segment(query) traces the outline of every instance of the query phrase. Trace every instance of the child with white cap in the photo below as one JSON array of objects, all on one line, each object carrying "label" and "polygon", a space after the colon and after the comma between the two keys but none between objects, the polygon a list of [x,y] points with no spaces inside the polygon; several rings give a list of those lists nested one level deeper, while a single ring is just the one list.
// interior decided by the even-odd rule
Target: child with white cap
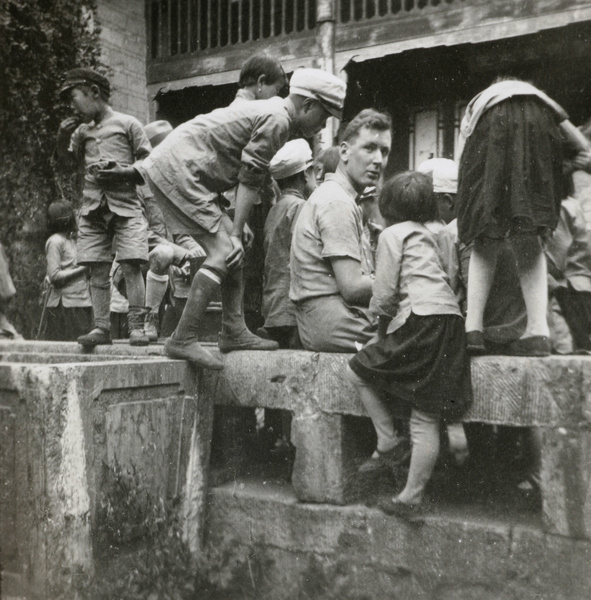
[{"label": "child with white cap", "polygon": [[281,191],[280,197],[267,216],[264,229],[264,248],[265,256],[262,313],[265,318],[264,326],[258,333],[277,341],[282,348],[298,347],[297,326],[293,306],[289,298],[290,277],[289,258],[293,229],[302,206],[316,186],[312,152],[307,142],[301,138],[289,142],[279,150],[270,163],[270,171]]},{"label": "child with white cap", "polygon": [[[198,343],[198,327],[210,302],[221,289],[222,299],[222,329],[218,343],[221,352],[237,350],[271,350],[277,348],[277,343],[260,338],[249,331],[244,321],[242,264],[244,253],[242,234],[252,206],[258,202],[258,188],[265,177],[271,158],[293,136],[310,137],[322,130],[329,116],[341,118],[347,85],[336,76],[318,69],[297,69],[291,79],[289,97],[239,103],[200,115],[176,128],[150,155],[137,170],[137,180],[146,179],[163,211],[170,234],[187,233],[193,235],[207,252],[207,258],[195,276],[186,305],[176,330],[165,344],[165,353],[172,358],[186,359],[196,366],[222,370],[223,362]],[[238,184],[232,231],[228,233],[223,224],[223,212],[217,201],[220,194]],[[100,173],[106,179],[128,178],[128,173],[115,170]]]}]

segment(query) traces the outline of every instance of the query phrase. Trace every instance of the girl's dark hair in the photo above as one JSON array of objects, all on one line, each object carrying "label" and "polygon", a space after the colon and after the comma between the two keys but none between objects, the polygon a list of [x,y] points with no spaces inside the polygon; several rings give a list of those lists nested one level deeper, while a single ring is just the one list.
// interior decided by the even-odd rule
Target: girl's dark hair
[{"label": "girl's dark hair", "polygon": [[438,218],[438,212],[431,178],[422,173],[414,171],[407,171],[394,176],[385,183],[379,196],[379,208],[382,215],[387,222],[391,224],[407,221],[412,221],[424,223]]},{"label": "girl's dark hair", "polygon": [[50,204],[47,210],[47,216],[48,230],[50,234],[59,233],[75,233],[77,229],[76,219],[74,210],[70,203],[63,200],[59,200]]},{"label": "girl's dark hair", "polygon": [[262,74],[265,78],[266,84],[272,84],[281,79],[287,81],[284,70],[280,63],[277,59],[266,54],[256,54],[248,59],[244,64],[241,70],[239,78],[239,88],[251,85],[256,84]]}]

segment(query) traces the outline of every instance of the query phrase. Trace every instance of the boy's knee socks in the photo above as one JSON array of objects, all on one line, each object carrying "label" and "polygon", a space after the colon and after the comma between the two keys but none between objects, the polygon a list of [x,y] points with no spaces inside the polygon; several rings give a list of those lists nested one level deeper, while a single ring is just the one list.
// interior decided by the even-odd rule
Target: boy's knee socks
[{"label": "boy's knee socks", "polygon": [[93,270],[91,275],[90,284],[90,290],[93,307],[95,327],[102,329],[103,331],[110,332],[110,281],[109,272],[101,269],[97,271]]},{"label": "boy's knee socks", "polygon": [[178,341],[197,338],[199,324],[210,302],[220,288],[221,280],[217,274],[207,268],[203,268],[198,271],[193,280],[186,304],[177,326],[173,335],[174,339]]},{"label": "boy's knee socks", "polygon": [[169,280],[169,274],[159,275],[150,270],[149,270],[146,277],[146,291],[145,306],[149,308],[151,312],[157,312],[163,299],[167,289]]},{"label": "boy's knee socks", "polygon": [[243,268],[229,273],[221,283],[222,313],[222,329],[223,333],[230,333],[237,334],[242,332],[246,327],[243,307],[244,287]]}]

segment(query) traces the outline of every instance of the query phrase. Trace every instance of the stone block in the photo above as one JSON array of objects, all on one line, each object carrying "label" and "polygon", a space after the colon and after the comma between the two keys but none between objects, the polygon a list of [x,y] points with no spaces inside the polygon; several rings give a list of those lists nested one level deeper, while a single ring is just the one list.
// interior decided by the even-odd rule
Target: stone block
[{"label": "stone block", "polygon": [[541,481],[544,521],[545,528],[549,532],[574,538],[591,539],[591,431],[584,429],[574,430],[558,427],[559,428],[543,428]]},{"label": "stone block", "polygon": [[349,417],[342,415],[308,411],[295,413],[292,422],[292,442],[296,448],[296,453],[292,476],[292,485],[299,500],[311,502],[326,502],[338,504],[345,504],[352,495],[352,483],[360,458],[357,439],[348,421]]}]

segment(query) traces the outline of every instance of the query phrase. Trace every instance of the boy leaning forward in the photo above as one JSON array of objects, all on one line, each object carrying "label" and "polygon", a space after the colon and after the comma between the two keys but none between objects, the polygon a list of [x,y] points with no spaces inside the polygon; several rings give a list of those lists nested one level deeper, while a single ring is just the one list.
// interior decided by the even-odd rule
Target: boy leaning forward
[{"label": "boy leaning forward", "polygon": [[[223,362],[199,344],[197,338],[198,328],[209,303],[221,289],[222,303],[222,330],[218,343],[221,352],[244,349],[255,350],[269,350],[277,348],[276,342],[259,338],[246,328],[242,307],[243,291],[242,262],[244,251],[242,240],[243,229],[252,205],[258,202],[258,190],[267,173],[270,160],[290,137],[311,137],[323,128],[329,115],[341,118],[346,86],[340,78],[321,70],[304,68],[296,70],[291,79],[289,96],[284,99],[278,97],[233,105],[199,116],[177,127],[137,169],[146,180],[163,210],[169,233],[190,233],[207,252],[207,258],[193,279],[187,302],[176,329],[165,345],[165,352],[169,357],[185,359],[197,366],[218,369],[223,368]],[[218,202],[219,194],[238,185],[234,222],[224,217]],[[125,169],[103,170],[101,177],[115,180],[126,176]]]},{"label": "boy leaning forward", "polygon": [[90,267],[90,285],[95,323],[92,331],[78,338],[78,342],[87,347],[110,343],[110,269],[114,253],[121,266],[126,284],[127,294],[130,306],[129,313],[130,345],[148,345],[148,340],[143,331],[145,286],[140,266],[148,260],[148,229],[134,180],[102,181],[98,175],[102,169],[115,168],[128,173],[138,173],[131,168],[135,162],[146,158],[152,149],[140,122],[132,116],[114,111],[109,104],[110,84],[104,76],[88,68],[78,68],[67,72],[60,93],[69,95],[70,105],[76,115],[66,119],[60,124],[56,142],[56,155],[61,164],[70,168],[85,167],[82,205],[79,212],[79,233],[77,243],[78,263]]}]

